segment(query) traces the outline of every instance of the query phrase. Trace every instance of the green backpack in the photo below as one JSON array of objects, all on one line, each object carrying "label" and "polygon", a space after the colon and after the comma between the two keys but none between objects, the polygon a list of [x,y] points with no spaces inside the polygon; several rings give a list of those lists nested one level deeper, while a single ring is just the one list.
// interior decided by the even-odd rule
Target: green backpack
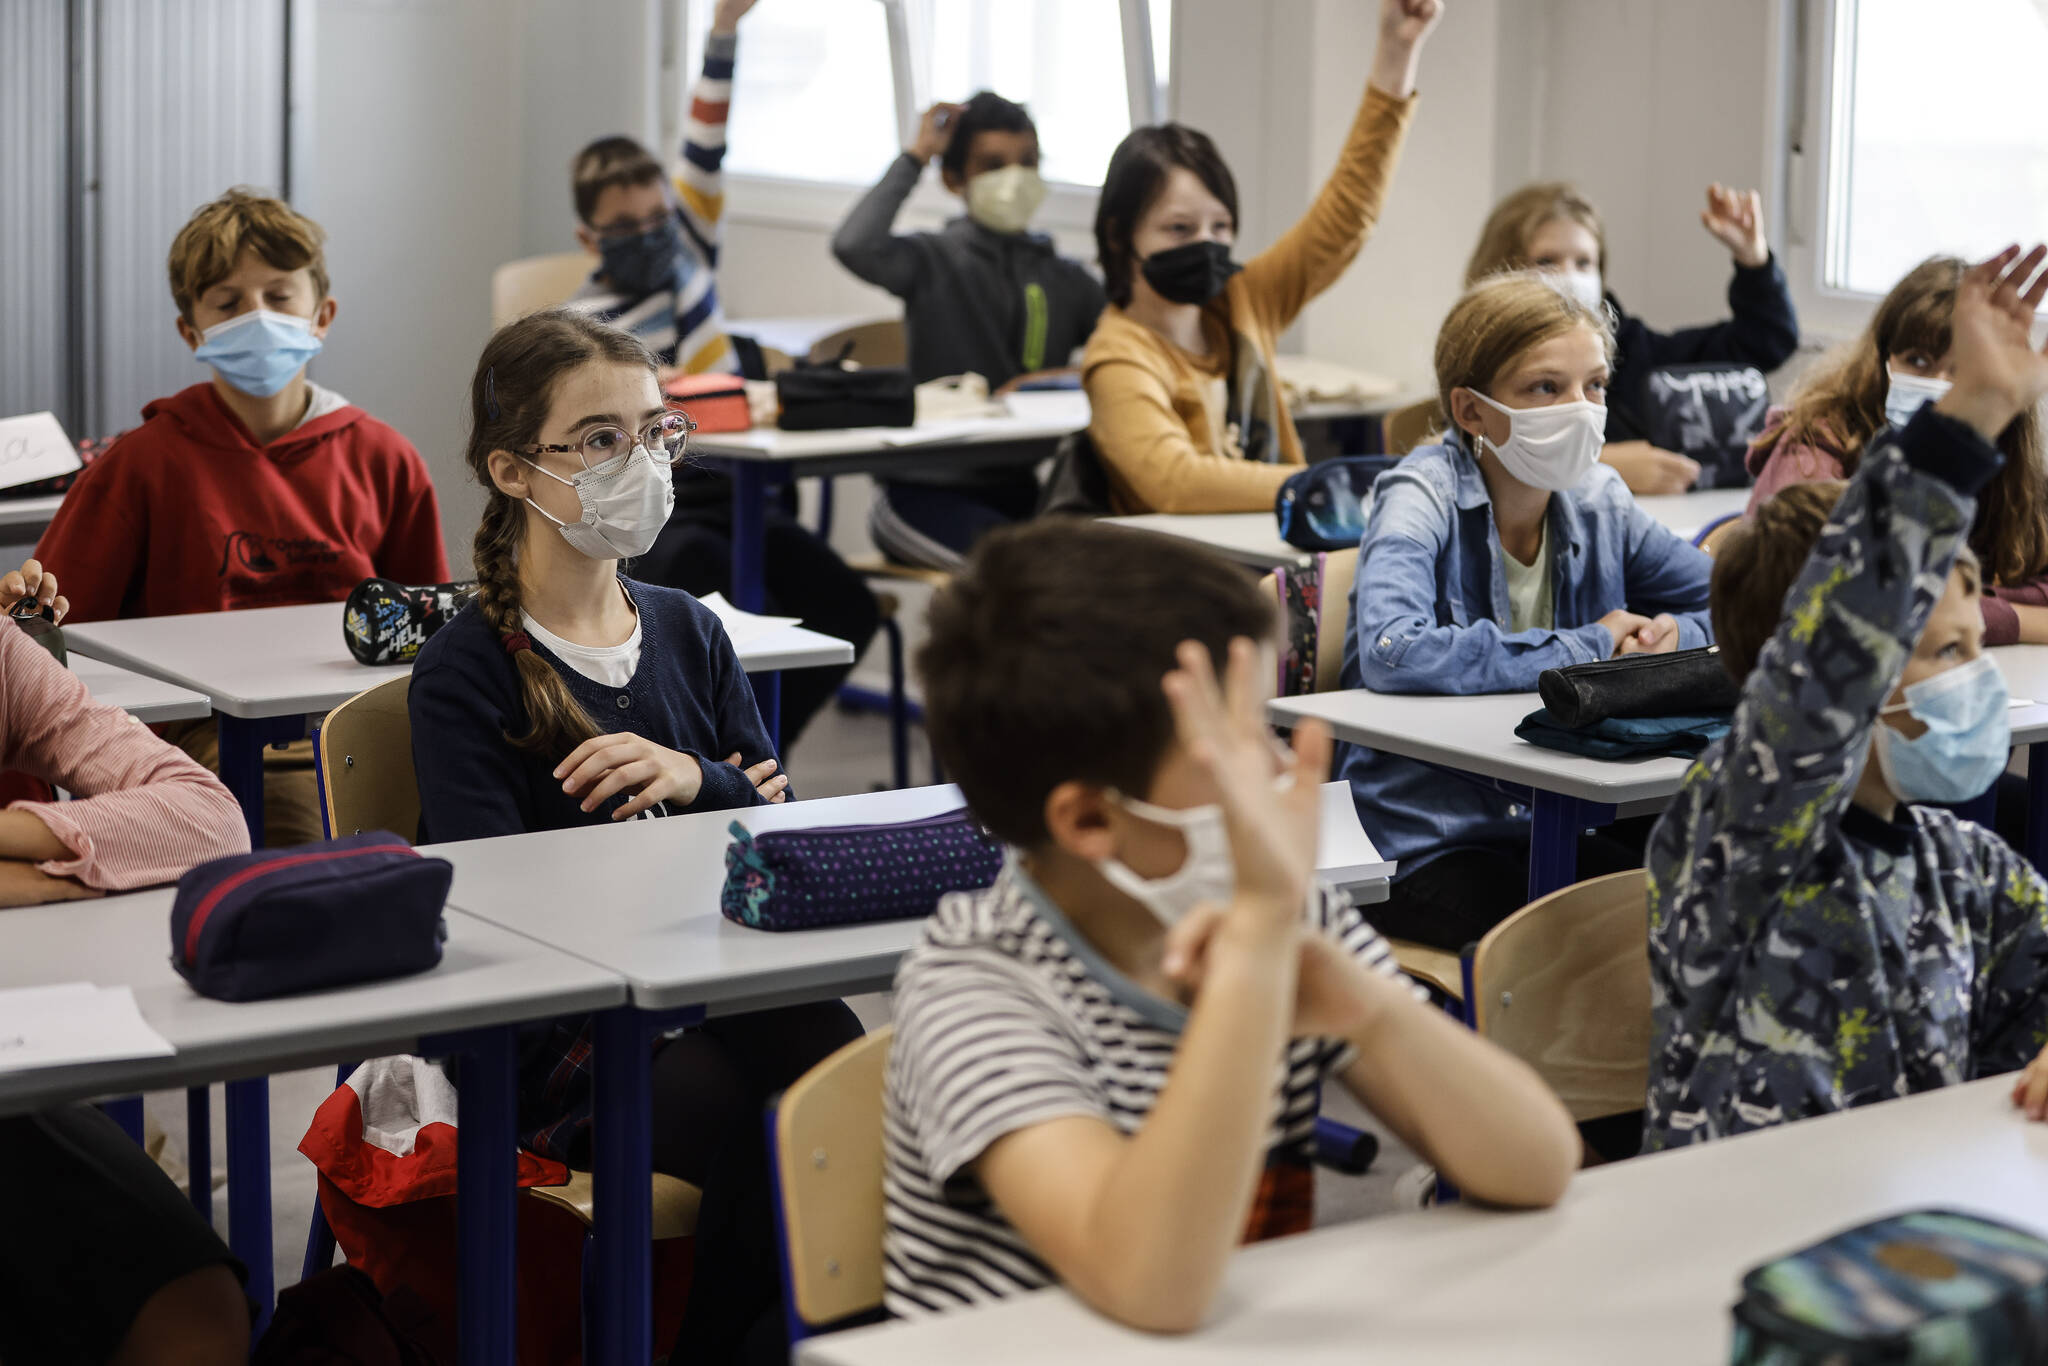
[{"label": "green backpack", "polygon": [[1757,1267],[1744,1276],[1742,1297],[1733,1310],[1732,1366],[1861,1366],[1865,1362],[1909,1366],[2005,1366],[2048,1361],[2048,1240],[2021,1229],[1956,1210],[1913,1211],[1867,1223]]}]

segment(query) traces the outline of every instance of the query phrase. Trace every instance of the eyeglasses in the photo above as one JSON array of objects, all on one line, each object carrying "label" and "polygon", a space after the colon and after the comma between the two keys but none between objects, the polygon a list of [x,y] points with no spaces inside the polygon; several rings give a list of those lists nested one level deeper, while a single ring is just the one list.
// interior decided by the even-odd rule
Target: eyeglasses
[{"label": "eyeglasses", "polygon": [[673,211],[665,210],[644,220],[623,220],[593,228],[601,243],[623,242],[647,233],[660,231],[670,223]]},{"label": "eyeglasses", "polygon": [[540,444],[527,447],[518,453],[528,455],[547,453],[577,454],[588,471],[629,453],[636,444],[644,445],[654,459],[672,466],[686,458],[689,434],[697,430],[697,424],[682,411],[671,409],[649,423],[636,438],[619,427],[607,425],[594,427],[585,433],[580,444]]}]

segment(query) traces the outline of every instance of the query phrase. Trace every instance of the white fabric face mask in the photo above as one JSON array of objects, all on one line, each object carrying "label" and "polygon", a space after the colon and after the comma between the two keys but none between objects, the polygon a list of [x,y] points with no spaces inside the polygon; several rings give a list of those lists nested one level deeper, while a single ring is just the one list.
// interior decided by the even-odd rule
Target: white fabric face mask
[{"label": "white fabric face mask", "polygon": [[1595,313],[1601,312],[1604,306],[1604,289],[1602,277],[1598,272],[1573,270],[1554,273],[1562,290]]},{"label": "white fabric face mask", "polygon": [[1888,386],[1884,404],[1887,420],[1895,426],[1902,427],[1928,402],[1937,401],[1948,393],[1952,386],[1950,381],[1924,377],[1887,370]]},{"label": "white fabric face mask", "polygon": [[565,479],[526,457],[519,457],[538,472],[576,489],[583,516],[578,523],[563,523],[529,499],[529,505],[559,528],[565,540],[576,550],[594,559],[632,558],[645,554],[653,545],[673,509],[675,494],[668,466],[656,462],[644,445],[637,445],[623,456]]},{"label": "white fabric face mask", "polygon": [[1476,434],[1473,443],[1492,449],[1509,474],[1524,484],[1556,492],[1568,490],[1580,483],[1597,463],[1604,445],[1605,405],[1587,400],[1528,408],[1510,408],[1481,393],[1468,389],[1476,398],[1509,417],[1511,425],[1508,440],[1497,445]]},{"label": "white fabric face mask", "polygon": [[1126,811],[1143,819],[1178,829],[1187,847],[1182,866],[1165,877],[1146,879],[1115,858],[1101,860],[1096,867],[1110,884],[1145,907],[1166,926],[1172,926],[1201,904],[1227,906],[1236,892],[1235,869],[1222,807],[1214,804],[1175,810],[1115,793],[1115,798]]}]

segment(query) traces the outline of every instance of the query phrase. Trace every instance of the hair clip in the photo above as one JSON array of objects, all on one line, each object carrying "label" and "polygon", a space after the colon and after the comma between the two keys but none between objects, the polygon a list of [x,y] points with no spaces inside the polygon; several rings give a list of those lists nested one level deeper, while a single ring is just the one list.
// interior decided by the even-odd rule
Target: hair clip
[{"label": "hair clip", "polygon": [[503,639],[503,645],[507,655],[515,655],[520,652],[532,649],[532,643],[528,635],[524,631],[508,633]]},{"label": "hair clip", "polygon": [[484,380],[484,406],[487,419],[493,421],[499,420],[500,410],[495,395],[495,366],[487,368]]}]

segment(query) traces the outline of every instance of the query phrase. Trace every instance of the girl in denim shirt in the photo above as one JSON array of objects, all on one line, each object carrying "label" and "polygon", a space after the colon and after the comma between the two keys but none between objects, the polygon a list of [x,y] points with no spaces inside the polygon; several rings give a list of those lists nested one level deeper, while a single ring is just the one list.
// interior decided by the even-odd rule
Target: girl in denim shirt
[{"label": "girl in denim shirt", "polygon": [[[1708,644],[1708,558],[1639,509],[1619,474],[1600,462],[1613,343],[1609,319],[1545,276],[1526,271],[1480,281],[1453,307],[1434,353],[1441,408],[1453,422],[1439,443],[1419,448],[1379,481],[1362,543],[1343,664],[1343,686],[1385,692],[1459,694],[1532,691],[1544,669],[1646,651],[1659,652]],[[1527,792],[1349,745],[1342,764],[1366,827],[1384,854],[1402,865],[1389,900],[1366,913],[1384,933],[1457,951],[1523,904],[1530,832]],[[1644,821],[1583,838],[1578,869],[1584,877],[1640,865]]]}]

